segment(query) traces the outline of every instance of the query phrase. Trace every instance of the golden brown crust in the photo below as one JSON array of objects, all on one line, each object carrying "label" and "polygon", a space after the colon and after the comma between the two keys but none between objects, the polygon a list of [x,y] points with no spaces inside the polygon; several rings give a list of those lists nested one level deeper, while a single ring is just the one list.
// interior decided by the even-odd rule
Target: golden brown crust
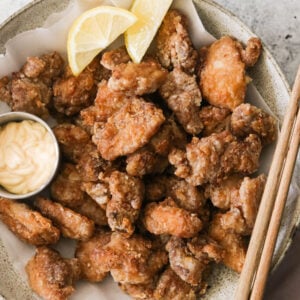
[{"label": "golden brown crust", "polygon": [[59,228],[63,236],[73,239],[80,240],[87,240],[93,235],[95,226],[93,221],[58,203],[52,201],[48,199],[41,197],[36,197],[34,204],[41,212],[45,216],[52,220],[55,225]]},{"label": "golden brown crust", "polygon": [[74,285],[75,281],[79,279],[80,275],[80,269],[78,261],[76,258],[70,259],[63,259],[58,252],[46,247],[40,247],[36,249],[36,255],[26,264],[26,272],[28,276],[30,287],[41,297],[46,300],[65,300],[75,291]]},{"label": "golden brown crust", "polygon": [[186,17],[177,10],[172,9],[166,15],[158,32],[157,37],[157,55],[160,62],[164,67],[170,69],[175,68],[179,68],[188,73],[193,74],[194,72],[197,60],[197,51],[193,47],[188,31],[188,24]]},{"label": "golden brown crust", "polygon": [[240,105],[234,109],[231,118],[231,122],[230,124],[232,133],[237,136],[243,138],[250,134],[255,134],[259,136],[263,145],[269,144],[275,141],[277,136],[277,126],[275,118],[259,108],[247,103]]},{"label": "golden brown crust", "polygon": [[259,158],[262,148],[260,140],[258,136],[251,134],[244,140],[240,141],[229,132],[224,130],[223,132],[211,135],[200,139],[195,137],[192,139],[191,143],[186,146],[186,152],[176,149],[169,154],[169,162],[176,167],[175,175],[185,179],[191,184],[195,186],[219,181],[228,177],[228,175],[236,173],[247,174],[252,174],[258,169],[259,163]]},{"label": "golden brown crust", "polygon": [[38,212],[31,209],[25,204],[12,200],[4,198],[0,198],[0,218],[8,227],[8,228],[22,240],[30,244],[38,246],[51,244],[55,244],[58,240],[60,236],[60,231],[54,226],[50,220],[44,217]]},{"label": "golden brown crust", "polygon": [[126,155],[132,153],[141,147],[145,145],[158,130],[160,126],[165,120],[162,110],[158,108],[152,103],[148,103],[138,98],[134,98],[123,106],[120,110],[110,117],[105,124],[96,123],[94,129],[93,141],[97,146],[102,157],[107,160],[113,160],[120,156]]},{"label": "golden brown crust", "polygon": [[163,202],[155,203],[151,203],[146,206],[144,212],[143,221],[146,228],[150,232],[157,235],[162,234],[168,234],[184,238],[189,238],[195,236],[202,228],[202,222],[197,216],[197,215],[178,207],[175,202],[170,198],[166,198]]},{"label": "golden brown crust", "polygon": [[195,135],[200,133],[203,127],[199,114],[199,109],[202,99],[200,91],[194,75],[189,75],[184,72],[178,68],[176,68],[171,72],[169,73],[166,81],[161,87],[159,91],[162,97],[166,102],[168,106],[174,113],[178,121],[189,134]]},{"label": "golden brown crust", "polygon": [[228,36],[225,36],[215,42],[206,50],[206,54],[199,73],[202,96],[212,105],[225,108],[232,110],[240,104],[244,102],[245,94],[246,92],[247,80],[245,72],[245,63],[242,61],[240,51],[240,43]]},{"label": "golden brown crust", "polygon": [[76,249],[75,256],[78,260],[80,265],[83,278],[92,282],[100,282],[108,275],[109,269],[106,263],[107,256],[107,252],[104,247],[110,242],[111,236],[111,232],[103,230],[97,232],[92,238],[87,241],[79,242]]},{"label": "golden brown crust", "polygon": [[114,68],[111,76],[108,82],[108,87],[115,91],[119,91],[123,92],[128,95],[142,95],[152,93],[156,91],[164,82],[167,76],[167,72],[156,60],[151,58],[148,58],[140,63],[134,63],[130,62],[126,64],[123,63],[118,65]]}]

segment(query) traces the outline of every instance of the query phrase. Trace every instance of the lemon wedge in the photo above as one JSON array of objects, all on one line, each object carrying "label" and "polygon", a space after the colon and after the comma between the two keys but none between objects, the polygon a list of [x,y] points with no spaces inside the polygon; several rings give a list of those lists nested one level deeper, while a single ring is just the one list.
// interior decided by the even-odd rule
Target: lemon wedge
[{"label": "lemon wedge", "polygon": [[75,20],[70,29],[68,34],[67,49],[69,65],[74,75],[78,75],[93,59],[98,54],[115,40],[119,36],[123,33],[132,25],[137,21],[137,17],[132,13],[124,9],[111,6],[99,6],[83,13]]},{"label": "lemon wedge", "polygon": [[158,29],[172,2],[172,0],[135,0],[132,5],[130,10],[138,17],[138,21],[125,32],[125,44],[128,52],[132,60],[137,63],[141,62],[142,59],[150,45]]}]

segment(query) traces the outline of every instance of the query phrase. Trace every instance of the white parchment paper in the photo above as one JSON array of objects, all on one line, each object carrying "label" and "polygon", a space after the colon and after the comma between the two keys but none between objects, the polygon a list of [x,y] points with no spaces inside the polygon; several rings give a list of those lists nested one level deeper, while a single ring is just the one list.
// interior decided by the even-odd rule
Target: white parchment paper
[{"label": "white parchment paper", "polygon": [[[66,41],[68,30],[74,19],[86,10],[99,5],[113,5],[125,8],[129,8],[131,4],[132,0],[73,0],[64,11],[51,15],[46,21],[43,27],[22,33],[7,42],[5,56],[0,57],[0,77],[11,74],[9,73],[19,70],[29,56],[41,55],[50,51],[57,51],[64,55],[66,54]],[[24,268],[27,262],[34,254],[35,248],[20,241],[0,221],[0,226],[1,238],[6,248],[15,269],[26,281],[27,277]],[[91,299],[113,299],[124,300],[130,298],[122,292],[112,280],[113,279],[109,278],[100,284],[93,284],[85,282],[79,282],[76,286],[76,291],[70,298],[74,300]],[[191,0],[174,0],[172,7],[177,8],[187,15],[190,22],[190,33],[194,44],[197,49],[211,43],[215,40],[205,29],[197,13]],[[250,84],[247,91],[246,100],[251,103],[264,109],[271,113],[270,110],[263,100],[254,86]],[[267,172],[274,152],[275,144],[264,149],[261,159],[261,165],[260,172]],[[72,257],[74,253],[75,241],[63,240],[56,247],[64,257]],[[299,195],[299,187],[294,183],[291,188],[289,193],[288,202],[293,203]],[[0,100],[0,113],[6,111],[7,109]],[[278,245],[283,239],[284,235],[284,231],[280,231]],[[38,39],[39,43],[35,43]]]}]

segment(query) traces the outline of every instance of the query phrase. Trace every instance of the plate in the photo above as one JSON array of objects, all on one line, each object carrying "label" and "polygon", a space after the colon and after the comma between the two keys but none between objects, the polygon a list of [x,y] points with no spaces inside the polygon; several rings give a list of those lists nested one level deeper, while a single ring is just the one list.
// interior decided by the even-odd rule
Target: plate
[{"label": "plate", "polygon": [[[279,120],[282,120],[283,116],[289,97],[290,91],[287,83],[282,73],[274,60],[268,51],[265,46],[262,55],[256,67],[249,71],[249,75],[254,78],[253,82],[265,101]],[[41,26],[46,18],[54,12],[58,12],[67,6],[69,0],[35,0],[13,16],[0,26],[0,52],[4,53],[4,45],[6,41],[21,32]],[[236,37],[243,42],[247,41],[249,37],[254,35],[249,29],[232,14],[220,6],[209,0],[195,0],[195,5],[202,21],[207,30],[217,38],[223,35],[228,34]],[[25,300],[34,299],[34,296],[28,286],[13,269],[7,253],[0,238],[0,290],[4,297],[8,299]],[[300,212],[300,202],[295,198],[288,203],[284,216],[280,232],[280,241],[277,245],[273,260],[273,266],[278,265],[290,243],[293,232],[298,223]],[[238,280],[238,275],[228,270],[224,267],[218,267],[213,272],[211,276],[210,288],[207,294],[203,299],[231,299]],[[112,296],[102,294],[100,299],[128,299],[128,297]],[[300,182],[299,175],[300,163],[298,159],[296,174],[296,182]],[[105,285],[112,283],[105,282]]]}]

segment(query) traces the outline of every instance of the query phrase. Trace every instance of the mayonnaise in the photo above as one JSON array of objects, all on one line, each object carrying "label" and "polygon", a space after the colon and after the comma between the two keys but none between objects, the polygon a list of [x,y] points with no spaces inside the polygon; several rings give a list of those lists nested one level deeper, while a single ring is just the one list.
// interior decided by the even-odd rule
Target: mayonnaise
[{"label": "mayonnaise", "polygon": [[53,172],[55,167],[56,152],[54,143],[50,134],[44,126],[34,121],[29,120],[25,120],[21,122],[11,122],[0,127],[0,185],[2,186],[8,191],[15,194],[26,194],[36,190],[46,183]]}]

